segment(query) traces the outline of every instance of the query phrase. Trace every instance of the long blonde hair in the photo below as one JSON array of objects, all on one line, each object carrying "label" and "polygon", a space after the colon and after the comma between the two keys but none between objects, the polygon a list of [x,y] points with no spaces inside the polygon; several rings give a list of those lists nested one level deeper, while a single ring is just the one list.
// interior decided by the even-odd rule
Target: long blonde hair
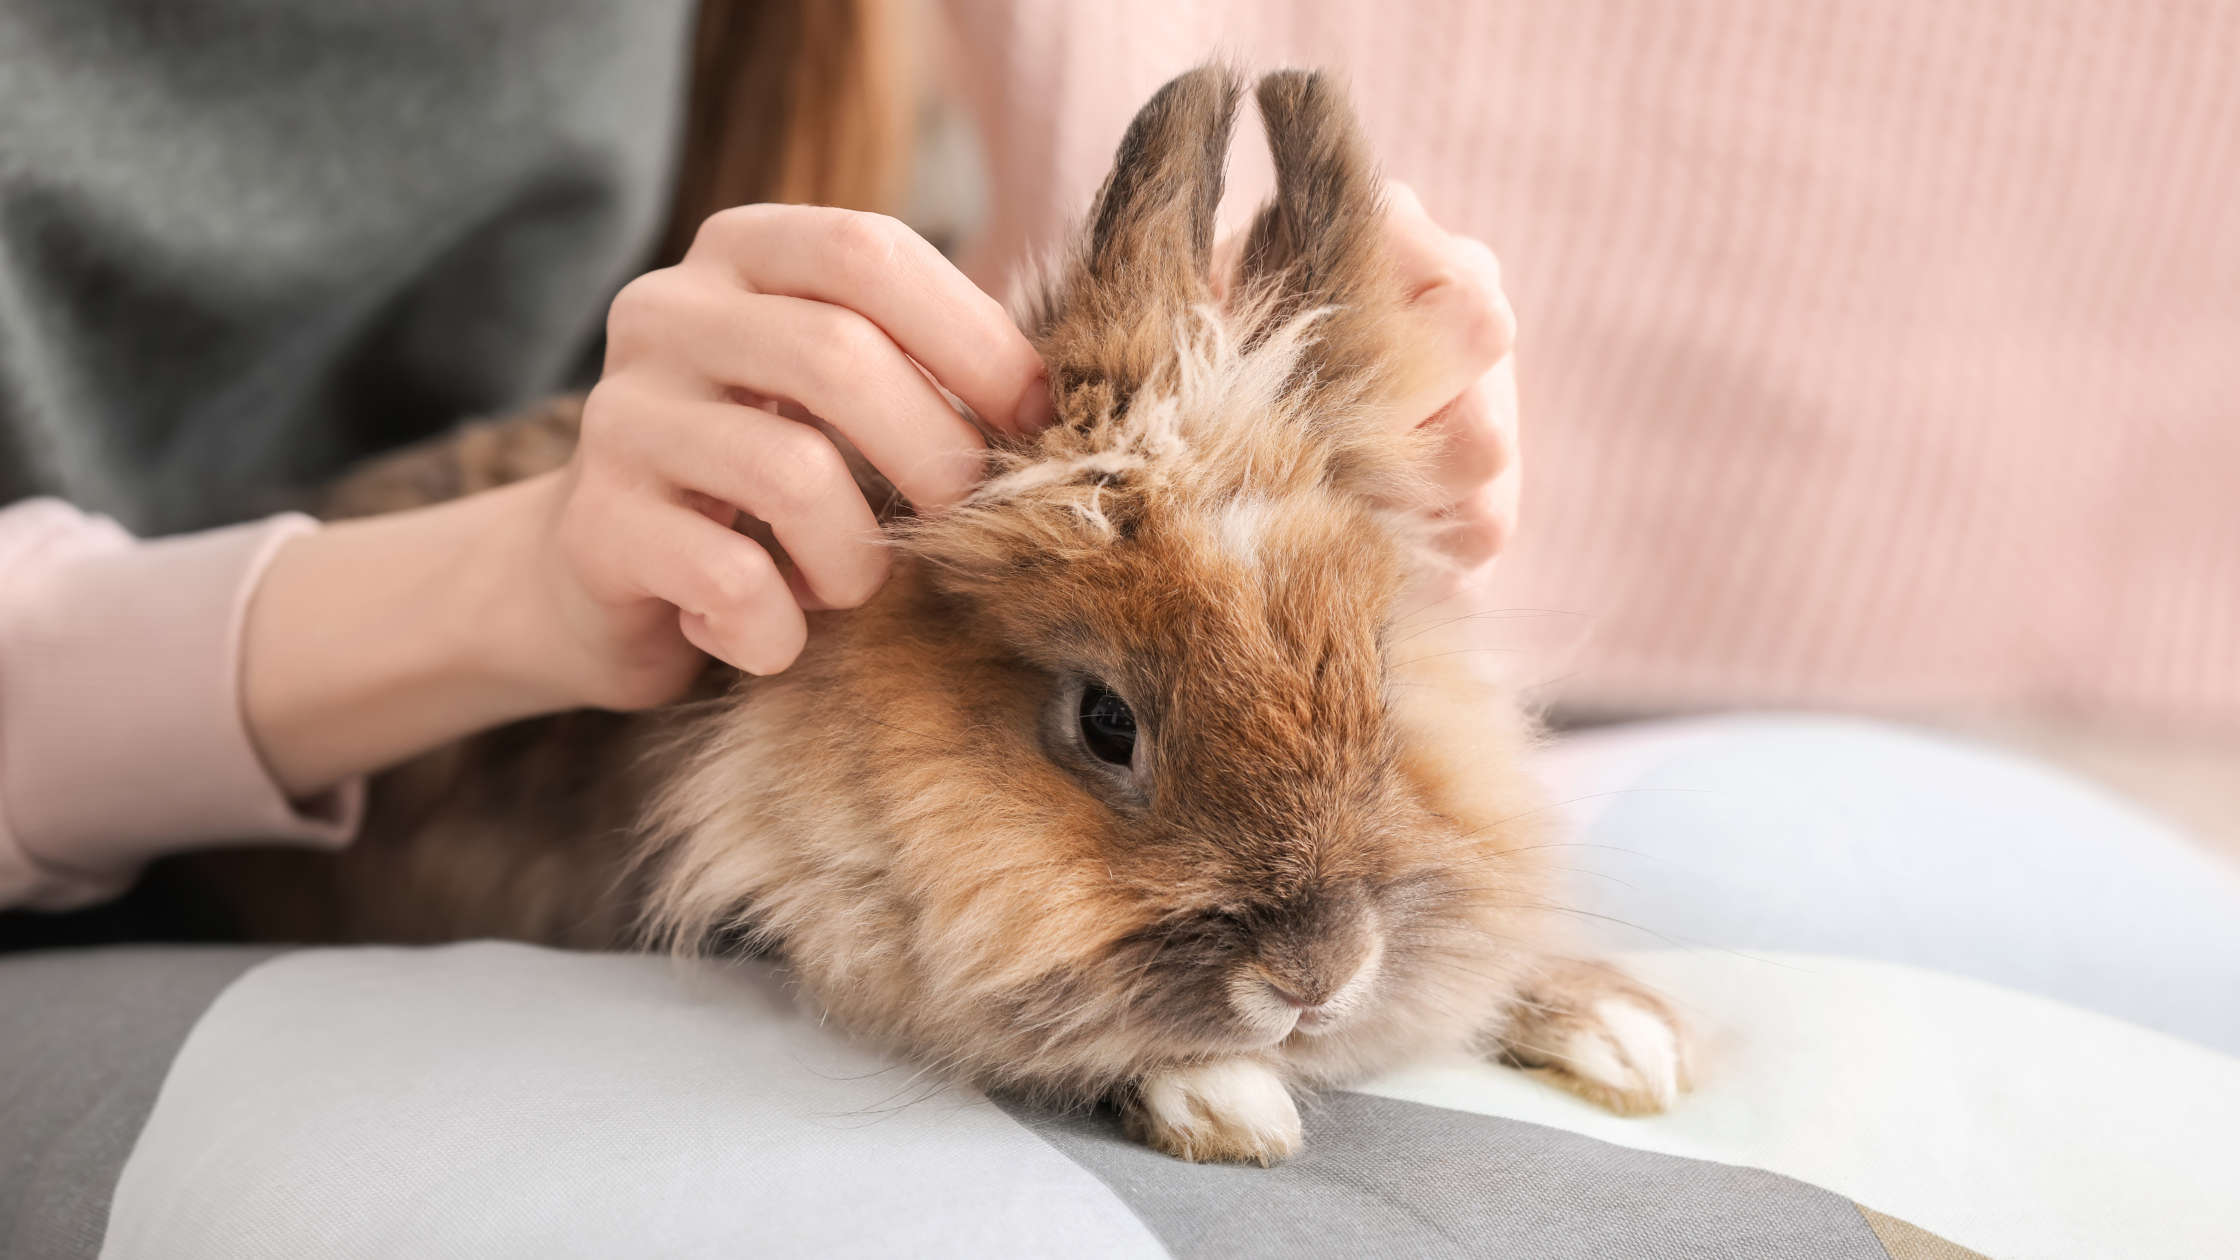
[{"label": "long blonde hair", "polygon": [[891,212],[900,201],[917,92],[913,64],[904,45],[909,0],[701,0],[692,54],[691,87],[676,190],[659,262],[680,258],[702,220],[721,209],[751,202],[813,203]]}]

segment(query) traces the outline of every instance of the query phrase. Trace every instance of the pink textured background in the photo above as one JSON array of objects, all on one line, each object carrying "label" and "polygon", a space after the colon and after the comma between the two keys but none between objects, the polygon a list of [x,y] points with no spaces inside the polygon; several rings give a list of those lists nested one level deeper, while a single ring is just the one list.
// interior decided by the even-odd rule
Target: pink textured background
[{"label": "pink textured background", "polygon": [[[1779,702],[1903,712],[2051,712],[2218,733],[2240,730],[2240,4],[2188,3],[1698,0],[1682,3],[1137,3],[1095,6],[946,0],[984,128],[996,193],[977,273],[990,284],[1084,207],[1133,108],[1170,75],[1221,49],[1254,68],[1307,63],[1344,69],[1390,174],[1414,184],[1435,216],[1497,248],[1520,316],[1528,476],[1524,531],[1502,570],[1505,603],[1575,613],[1587,635],[1557,693],[1571,704],[1629,709]],[[1236,177],[1255,192],[1266,161],[1253,153]]]}]

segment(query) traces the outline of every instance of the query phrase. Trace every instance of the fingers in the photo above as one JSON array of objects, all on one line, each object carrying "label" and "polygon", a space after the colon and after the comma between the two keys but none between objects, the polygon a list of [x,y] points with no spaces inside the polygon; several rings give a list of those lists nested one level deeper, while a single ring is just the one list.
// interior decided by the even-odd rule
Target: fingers
[{"label": "fingers", "polygon": [[[551,530],[575,599],[601,668],[626,675],[683,649],[676,635],[753,673],[776,672],[794,661],[806,636],[805,608],[841,608],[864,603],[885,579],[889,562],[875,520],[839,449],[852,445],[921,509],[947,505],[968,494],[984,468],[981,431],[957,412],[944,388],[996,429],[1022,430],[1047,422],[1050,407],[1040,359],[1002,311],[921,239],[891,219],[820,208],[764,206],[729,211],[707,220],[684,262],[635,279],[616,299],[609,313],[606,370],[584,404],[582,432],[564,505]],[[769,531],[752,539],[730,528],[739,511]],[[824,430],[777,413],[814,416]]]},{"label": "fingers", "polygon": [[1441,548],[1467,571],[1481,570],[1499,556],[1517,532],[1523,460],[1517,438],[1514,363],[1506,360],[1469,391],[1445,420],[1455,426],[1447,437],[1448,450],[1474,452],[1457,458],[1470,461],[1470,472],[1491,472],[1477,481],[1458,472],[1443,479],[1442,488],[1455,497],[1442,515]]},{"label": "fingers", "polygon": [[1442,517],[1447,523],[1439,538],[1441,549],[1467,570],[1479,570],[1497,559],[1515,532],[1517,503],[1515,479],[1504,479],[1488,484],[1448,510]]},{"label": "fingers", "polygon": [[753,541],[681,505],[648,503],[645,510],[629,515],[620,525],[618,542],[628,547],[630,572],[645,594],[677,606],[682,633],[696,646],[750,673],[765,675],[782,671],[797,658],[806,640],[806,619],[773,558]]},{"label": "fingers", "polygon": [[1460,396],[1433,415],[1425,426],[1439,438],[1440,446],[1433,477],[1443,503],[1456,504],[1513,469],[1519,459],[1514,366],[1506,360],[1471,384]]},{"label": "fingers", "polygon": [[1050,408],[1041,360],[1002,309],[917,234],[892,218],[821,207],[749,205],[714,216],[703,227],[686,262],[726,268],[742,285],[761,293],[832,304],[861,314],[988,424],[1014,433],[1033,429],[1048,421]]},{"label": "fingers", "polygon": [[1521,480],[1513,351],[1516,321],[1502,288],[1499,261],[1483,242],[1450,234],[1433,222],[1410,187],[1394,182],[1386,186],[1386,247],[1406,298],[1407,343],[1419,350],[1419,372],[1392,410],[1395,424],[1430,428],[1441,442],[1432,476],[1440,502],[1438,547],[1457,567],[1457,580],[1470,581],[1497,557],[1515,531]]},{"label": "fingers", "polygon": [[1393,411],[1398,424],[1413,425],[1439,411],[1510,354],[1514,342],[1515,318],[1502,288],[1499,264],[1489,247],[1476,240],[1447,233],[1429,218],[1410,188],[1396,182],[1387,186],[1386,240],[1388,253],[1406,296],[1410,344],[1420,350],[1421,373]]},{"label": "fingers", "polygon": [[624,296],[644,305],[622,345],[610,348],[610,375],[614,374],[614,356],[633,354],[640,339],[669,366],[677,392],[690,396],[695,380],[792,401],[835,427],[914,504],[922,508],[946,507],[968,494],[982,473],[981,438],[892,340],[869,319],[841,306],[798,298],[749,293],[673,271],[641,278]]},{"label": "fingers", "polygon": [[874,515],[837,447],[815,428],[754,408],[714,402],[667,402],[633,409],[622,440],[632,447],[632,457],[666,483],[737,508],[767,525],[799,573],[800,593],[809,607],[850,608],[869,600],[886,578],[890,562]]}]

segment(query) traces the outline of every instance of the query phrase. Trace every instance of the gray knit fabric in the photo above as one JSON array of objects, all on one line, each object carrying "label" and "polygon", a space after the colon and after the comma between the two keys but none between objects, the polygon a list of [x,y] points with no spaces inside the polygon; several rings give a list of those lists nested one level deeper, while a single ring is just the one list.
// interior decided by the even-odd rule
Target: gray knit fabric
[{"label": "gray knit fabric", "polygon": [[318,482],[359,455],[438,431],[465,416],[505,408],[567,383],[594,344],[607,298],[645,261],[665,211],[683,109],[692,5],[686,0],[11,0],[0,8],[0,501],[55,492],[149,533],[254,515],[276,504],[275,490]]}]

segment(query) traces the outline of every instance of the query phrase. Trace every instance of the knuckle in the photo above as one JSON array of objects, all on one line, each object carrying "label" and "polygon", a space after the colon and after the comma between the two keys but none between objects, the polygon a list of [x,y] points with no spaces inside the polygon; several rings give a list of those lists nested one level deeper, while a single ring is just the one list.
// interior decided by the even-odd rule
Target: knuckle
[{"label": "knuckle", "polygon": [[1505,462],[1499,449],[1477,434],[1460,435],[1450,448],[1447,458],[1450,479],[1475,491],[1498,477],[1505,467]]},{"label": "knuckle", "polygon": [[1457,439],[1470,468],[1480,474],[1480,480],[1490,480],[1506,470],[1513,459],[1513,451],[1507,430],[1499,423],[1489,408],[1473,407],[1463,417]]},{"label": "knuckle", "polygon": [[1449,538],[1449,551],[1452,556],[1467,567],[1475,569],[1486,565],[1497,557],[1505,540],[1501,532],[1489,522],[1473,521],[1455,530]]},{"label": "knuckle", "polygon": [[870,278],[882,275],[890,268],[909,231],[893,217],[867,212],[834,212],[826,228],[827,242],[835,264],[860,277]]},{"label": "knuckle", "polygon": [[624,388],[615,377],[609,376],[601,379],[587,395],[579,419],[577,446],[579,453],[601,449],[610,441],[617,424],[616,412],[626,406]]},{"label": "knuckle", "polygon": [[1483,442],[1494,465],[1494,475],[1498,477],[1510,474],[1521,462],[1521,450],[1514,424],[1504,423],[1496,414],[1488,413],[1485,418],[1486,434]]},{"label": "knuckle", "polygon": [[1444,326],[1458,351],[1476,365],[1489,368],[1512,351],[1516,330],[1515,316],[1500,281],[1498,264],[1487,246],[1466,238],[1455,238],[1456,244],[1416,291],[1414,302],[1420,312]]},{"label": "knuckle", "polygon": [[807,425],[791,424],[773,431],[756,458],[762,514],[783,518],[804,515],[853,482],[845,461],[831,441]]},{"label": "knuckle", "polygon": [[777,215],[783,213],[786,207],[760,204],[731,207],[717,211],[702,221],[687,252],[689,256],[727,256],[735,253]]},{"label": "knuckle", "polygon": [[1505,506],[1490,511],[1484,519],[1484,533],[1490,545],[1496,553],[1504,548],[1515,535],[1517,522],[1515,511]]},{"label": "knuckle", "polygon": [[1490,290],[1473,278],[1459,277],[1453,281],[1453,291],[1449,301],[1453,333],[1459,348],[1473,364],[1489,368],[1509,352],[1514,337],[1514,319],[1498,289]]},{"label": "knuckle", "polygon": [[1498,348],[1497,360],[1505,358],[1514,351],[1517,333],[1517,320],[1514,308],[1504,291],[1496,285],[1491,291],[1491,312],[1494,328],[1494,341]]},{"label": "knuckle", "polygon": [[841,307],[825,306],[821,317],[805,329],[807,336],[802,346],[803,368],[810,383],[826,399],[855,389],[879,360],[886,338],[869,320]]},{"label": "knuckle", "polygon": [[1502,271],[1498,256],[1486,242],[1476,237],[1456,236],[1453,240],[1465,263],[1480,276],[1481,281],[1498,290]]},{"label": "knuckle", "polygon": [[642,274],[625,284],[610,303],[606,327],[610,356],[626,355],[644,347],[660,321],[660,316],[671,300],[673,273],[672,269],[661,269]]},{"label": "knuckle", "polygon": [[602,378],[587,398],[579,422],[578,449],[591,467],[606,468],[615,460],[628,458],[637,446],[640,426],[633,421],[650,405],[640,391],[618,376]]},{"label": "knuckle", "polygon": [[745,545],[732,548],[720,563],[712,564],[705,575],[705,598],[709,606],[699,611],[715,623],[734,624],[747,617],[768,596],[776,574],[774,564],[760,546],[742,539]]},{"label": "knuckle", "polygon": [[1481,560],[1489,561],[1499,555],[1513,536],[1515,524],[1514,514],[1503,504],[1487,499],[1481,499],[1473,508],[1466,519],[1465,530],[1476,545]]}]

